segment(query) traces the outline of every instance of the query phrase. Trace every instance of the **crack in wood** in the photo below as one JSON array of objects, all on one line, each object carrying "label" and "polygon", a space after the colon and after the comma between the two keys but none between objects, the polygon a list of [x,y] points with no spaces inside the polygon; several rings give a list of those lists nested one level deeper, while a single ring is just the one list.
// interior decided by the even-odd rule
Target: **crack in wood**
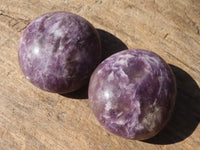
[{"label": "crack in wood", "polygon": [[[28,20],[21,18],[14,18],[14,17],[7,14],[5,14],[3,10],[0,10],[0,16],[2,16],[8,19],[8,26],[12,28],[16,28],[17,31],[20,32],[26,28],[26,27],[30,22],[30,20]],[[18,25],[21,23],[25,24],[23,25]]]},{"label": "crack in wood", "polygon": [[199,34],[200,34],[199,28],[200,27],[196,26],[196,33]]},{"label": "crack in wood", "polygon": [[193,27],[196,29],[196,33],[199,34],[200,34],[199,32],[199,28],[196,22],[191,19],[192,18],[188,16],[187,12],[185,12],[185,15],[190,22],[191,22]]},{"label": "crack in wood", "polygon": [[167,38],[169,34],[168,33],[164,35],[166,36],[162,37],[165,39]]}]

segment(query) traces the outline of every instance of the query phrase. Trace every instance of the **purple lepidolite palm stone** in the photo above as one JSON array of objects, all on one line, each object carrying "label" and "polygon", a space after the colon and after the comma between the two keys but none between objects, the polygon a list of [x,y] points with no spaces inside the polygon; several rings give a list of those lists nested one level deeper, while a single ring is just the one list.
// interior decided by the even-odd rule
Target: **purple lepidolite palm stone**
[{"label": "purple lepidolite palm stone", "polygon": [[106,129],[115,134],[125,138],[142,140],[150,138],[155,135],[165,126],[171,115],[175,103],[176,89],[175,78],[171,70],[164,60],[156,54],[152,52],[144,50],[126,50],[115,54],[105,60],[96,68],[91,77],[89,87],[89,101],[95,115],[99,121]]},{"label": "purple lepidolite palm stone", "polygon": [[23,72],[28,80],[38,87],[44,90],[57,93],[67,93],[78,89],[87,83],[91,74],[99,62],[101,57],[100,39],[96,30],[90,23],[83,18],[77,15],[67,12],[56,12],[43,15],[37,18],[28,25],[23,34],[20,40],[19,51],[19,62]]}]

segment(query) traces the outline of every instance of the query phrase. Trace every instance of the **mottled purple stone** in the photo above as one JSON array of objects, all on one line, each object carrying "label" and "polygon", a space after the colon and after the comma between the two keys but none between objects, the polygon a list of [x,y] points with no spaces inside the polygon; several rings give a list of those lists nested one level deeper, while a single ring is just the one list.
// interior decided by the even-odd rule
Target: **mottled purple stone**
[{"label": "mottled purple stone", "polygon": [[55,12],[43,15],[37,18],[28,25],[23,34],[20,40],[19,51],[19,62],[24,74],[28,80],[36,86],[44,90],[57,93],[66,93],[71,92],[78,89],[87,83],[91,74],[100,61],[101,55],[100,40],[98,34],[96,30],[88,21],[81,17],[77,15],[71,13],[65,12]]},{"label": "mottled purple stone", "polygon": [[105,60],[96,68],[91,77],[89,87],[89,101],[95,115],[99,121],[106,129],[115,134],[125,138],[141,140],[150,138],[158,133],[166,124],[172,113],[175,102],[176,90],[175,78],[170,68],[163,59],[156,54],[152,52],[144,50],[126,50],[115,54]]}]

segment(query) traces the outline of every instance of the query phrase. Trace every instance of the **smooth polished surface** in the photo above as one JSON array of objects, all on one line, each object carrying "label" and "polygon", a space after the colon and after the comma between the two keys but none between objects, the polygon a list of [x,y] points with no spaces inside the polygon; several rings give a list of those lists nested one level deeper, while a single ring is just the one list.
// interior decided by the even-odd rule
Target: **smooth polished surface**
[{"label": "smooth polished surface", "polygon": [[141,140],[150,138],[159,132],[166,124],[170,117],[174,107],[175,102],[176,90],[175,78],[169,66],[159,56],[152,52],[144,50],[126,50],[113,55],[105,60],[97,67],[92,75],[89,86],[89,100],[94,113],[97,118],[103,126],[111,132],[123,137],[131,139],[137,139]]},{"label": "smooth polished surface", "polygon": [[99,38],[97,32],[91,24],[80,16],[71,13],[65,12],[55,12],[46,14],[37,18],[28,25],[23,34],[20,40],[19,53],[19,59],[20,65],[27,79],[35,85],[40,88],[47,91],[58,93],[67,93],[78,89],[87,83],[90,76],[92,72],[100,61],[101,55],[100,43]]},{"label": "smooth polished surface", "polygon": [[[200,108],[199,110],[200,102],[200,32],[200,5],[199,0],[0,0],[0,106],[0,150],[196,150],[200,149]],[[131,48],[149,49],[160,56],[169,64],[175,66],[172,68],[177,80],[177,98],[174,113],[169,122],[163,130],[150,141],[128,140],[110,133],[102,127],[93,114],[86,96],[82,92],[78,92],[72,97],[67,97],[57,94],[43,91],[31,84],[25,77],[22,72],[18,62],[18,50],[19,40],[26,26],[36,17],[46,13],[57,11],[69,11],[84,17],[96,27],[106,32],[106,34],[100,33],[103,44],[103,48],[111,55],[113,51]],[[113,35],[123,42],[126,46],[121,45],[119,41],[108,35]],[[117,44],[119,48],[114,48]]]}]

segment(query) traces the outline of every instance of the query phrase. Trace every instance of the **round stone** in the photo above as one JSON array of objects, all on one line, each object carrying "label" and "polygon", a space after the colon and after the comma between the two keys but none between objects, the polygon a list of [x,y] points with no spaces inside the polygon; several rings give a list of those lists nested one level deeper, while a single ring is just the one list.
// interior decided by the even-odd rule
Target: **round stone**
[{"label": "round stone", "polygon": [[157,134],[167,123],[172,113],[175,103],[176,89],[175,78],[170,68],[163,59],[156,54],[149,51],[136,49],[138,50],[126,50],[115,54],[105,60],[96,68],[91,77],[89,85],[89,100],[92,110],[99,121],[106,129],[115,134],[130,139],[142,140],[150,138]]},{"label": "round stone", "polygon": [[42,89],[50,92],[61,93],[66,93],[74,91],[78,89],[87,83],[91,74],[100,61],[101,55],[100,40],[98,34],[96,30],[88,21],[81,17],[77,15],[67,12],[55,12],[43,15],[37,18],[28,25],[23,34],[20,40],[19,49],[19,62],[23,72],[28,80],[36,86]]}]

